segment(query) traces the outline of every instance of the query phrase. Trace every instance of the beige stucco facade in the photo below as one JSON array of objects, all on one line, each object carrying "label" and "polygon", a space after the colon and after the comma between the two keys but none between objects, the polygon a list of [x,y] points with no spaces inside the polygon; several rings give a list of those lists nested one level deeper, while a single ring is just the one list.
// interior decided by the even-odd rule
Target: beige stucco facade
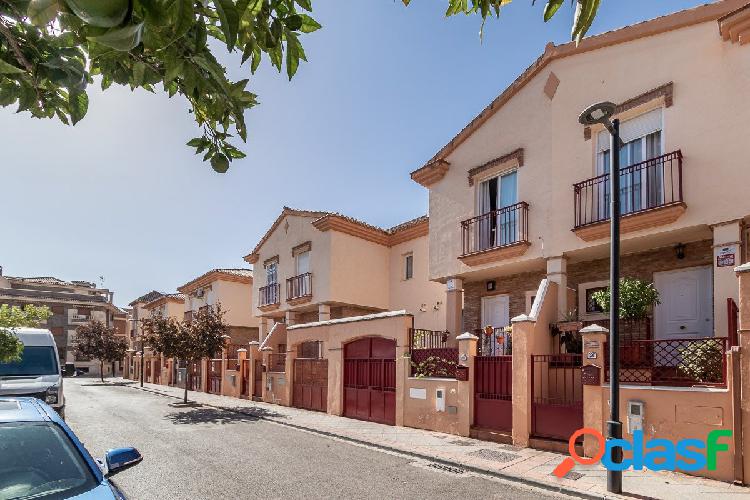
[{"label": "beige stucco facade", "polygon": [[[302,211],[285,208],[263,239],[245,259],[254,265],[253,297],[258,297],[254,305],[255,314],[262,319],[261,334],[270,332],[273,322],[284,319],[289,325],[359,315],[373,312],[405,309],[413,314],[417,328],[440,329],[444,327],[444,293],[442,285],[428,281],[428,246],[426,218],[417,219],[391,229],[385,230],[336,214]],[[300,275],[299,252],[308,252],[304,285],[287,284]],[[275,275],[278,292],[268,293],[269,281],[268,266],[276,266]],[[408,256],[412,266],[408,278],[405,265]],[[301,285],[305,293],[294,295]]]},{"label": "beige stucco facade", "polygon": [[[750,117],[750,107],[745,105],[750,65],[747,47],[721,39],[716,19],[744,3],[728,0],[585,39],[580,45],[548,46],[543,56],[426,165],[411,176],[429,189],[429,278],[443,282],[459,277],[463,284],[539,271],[555,278],[562,287],[566,285],[565,267],[607,257],[608,239],[606,223],[574,232],[574,184],[597,176],[597,138],[601,128],[586,130],[578,122],[578,114],[592,103],[607,100],[619,105],[617,118],[625,122],[655,110],[661,114],[661,154],[682,151],[682,203],[630,217],[622,241],[622,254],[709,240],[716,252],[728,247],[738,263],[744,253],[744,228],[750,217],[750,201],[740,180],[748,171],[744,151],[745,125]],[[459,259],[463,252],[461,222],[479,215],[479,187],[483,180],[511,171],[516,171],[518,201],[528,203],[528,238],[524,248],[485,259]],[[726,298],[738,299],[731,266],[719,267],[712,256],[713,320],[718,330],[726,328]],[[561,314],[577,304],[567,304],[567,294],[560,294],[559,307]]]}]

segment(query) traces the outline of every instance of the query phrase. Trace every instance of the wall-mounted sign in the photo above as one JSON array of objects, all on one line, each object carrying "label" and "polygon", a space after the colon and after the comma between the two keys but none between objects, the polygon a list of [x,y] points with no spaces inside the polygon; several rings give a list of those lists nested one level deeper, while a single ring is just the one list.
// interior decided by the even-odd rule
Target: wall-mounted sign
[{"label": "wall-mounted sign", "polygon": [[450,291],[455,290],[456,288],[456,281],[453,279],[448,279],[446,283],[447,290]]},{"label": "wall-mounted sign", "polygon": [[585,347],[588,349],[595,349],[600,347],[600,343],[597,341],[590,340],[585,342]]},{"label": "wall-mounted sign", "polygon": [[464,353],[460,355],[459,359],[464,362],[468,360],[468,357],[466,353]]},{"label": "wall-mounted sign", "polygon": [[427,396],[427,394],[426,389],[422,388],[410,388],[409,393],[410,398],[415,399],[419,399],[426,400]]},{"label": "wall-mounted sign", "polygon": [[496,281],[494,280],[490,280],[486,282],[486,290],[489,291],[495,291],[496,287]]},{"label": "wall-mounted sign", "polygon": [[588,351],[586,357],[588,359],[597,359],[597,352],[595,351]]},{"label": "wall-mounted sign", "polygon": [[735,256],[735,246],[717,247],[716,263],[717,267],[726,267],[735,266],[736,259]]}]

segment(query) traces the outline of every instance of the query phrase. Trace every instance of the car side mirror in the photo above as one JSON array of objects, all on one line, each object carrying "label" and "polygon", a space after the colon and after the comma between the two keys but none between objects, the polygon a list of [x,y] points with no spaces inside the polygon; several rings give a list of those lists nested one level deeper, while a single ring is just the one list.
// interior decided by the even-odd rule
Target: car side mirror
[{"label": "car side mirror", "polygon": [[141,462],[143,458],[139,451],[132,447],[125,447],[108,450],[105,455],[105,461],[107,468],[107,476],[113,475],[129,468]]}]

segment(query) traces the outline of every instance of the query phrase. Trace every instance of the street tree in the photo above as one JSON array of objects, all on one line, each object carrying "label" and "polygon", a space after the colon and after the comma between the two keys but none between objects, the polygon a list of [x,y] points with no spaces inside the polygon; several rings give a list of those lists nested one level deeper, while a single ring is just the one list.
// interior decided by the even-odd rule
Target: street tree
[{"label": "street tree", "polygon": [[[97,77],[102,89],[106,91],[113,83],[155,92],[160,89],[170,97],[179,95],[185,99],[202,134],[186,142],[218,172],[226,172],[232,160],[246,156],[232,141],[236,137],[246,143],[248,134],[244,113],[258,104],[257,95],[248,89],[249,79],[265,57],[278,71],[285,70],[290,80],[307,58],[300,37],[319,29],[321,25],[312,16],[312,0],[0,0],[0,106],[17,106],[17,112],[26,112],[36,118],[56,118],[66,124],[74,125],[86,116],[89,104],[87,86]],[[482,19],[482,28],[490,16],[499,17],[500,9],[511,0],[449,0],[445,16],[479,14]],[[597,12],[600,0],[575,0],[576,6],[572,36],[577,42],[586,33]],[[225,51],[242,53],[241,63],[248,77],[235,81],[228,78],[225,66],[218,62],[217,55]],[[543,15],[546,22],[560,10],[564,0],[547,0]],[[402,0],[406,6],[412,0]]]},{"label": "street tree", "polygon": [[184,403],[188,402],[188,386],[191,375],[192,364],[206,358],[214,357],[225,346],[225,336],[229,330],[223,319],[224,313],[219,304],[195,312],[190,320],[178,321],[170,317],[157,316],[153,318],[142,320],[142,326],[145,345],[165,357],[184,361],[186,365],[186,374],[184,384]]},{"label": "street tree", "polygon": [[115,335],[115,329],[107,326],[102,321],[92,321],[90,323],[77,327],[74,343],[75,351],[78,356],[98,359],[100,366],[100,376],[102,383],[104,380],[104,362],[114,363],[116,361],[121,361],[125,356],[126,351],[128,347],[126,340]]},{"label": "street tree", "polygon": [[48,318],[51,314],[50,309],[46,306],[39,307],[32,305],[27,305],[22,308],[18,306],[9,306],[7,303],[0,305],[0,362],[10,362],[19,360],[23,351],[23,345],[14,332],[16,328],[25,327],[38,327],[40,323]]}]

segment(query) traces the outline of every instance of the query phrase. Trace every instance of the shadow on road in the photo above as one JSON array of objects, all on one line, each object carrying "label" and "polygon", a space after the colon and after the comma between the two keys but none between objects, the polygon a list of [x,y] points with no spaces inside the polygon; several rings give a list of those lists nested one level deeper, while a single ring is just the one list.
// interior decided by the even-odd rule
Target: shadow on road
[{"label": "shadow on road", "polygon": [[131,381],[126,382],[107,382],[101,383],[103,382],[82,383],[77,385],[83,387],[95,387],[118,386],[129,386],[135,383]]},{"label": "shadow on road", "polygon": [[245,422],[255,422],[264,417],[276,417],[281,416],[274,412],[261,409],[243,409],[243,411],[231,411],[208,407],[199,407],[187,411],[172,413],[163,417],[175,424],[198,424],[202,423],[223,424],[227,424]]}]

